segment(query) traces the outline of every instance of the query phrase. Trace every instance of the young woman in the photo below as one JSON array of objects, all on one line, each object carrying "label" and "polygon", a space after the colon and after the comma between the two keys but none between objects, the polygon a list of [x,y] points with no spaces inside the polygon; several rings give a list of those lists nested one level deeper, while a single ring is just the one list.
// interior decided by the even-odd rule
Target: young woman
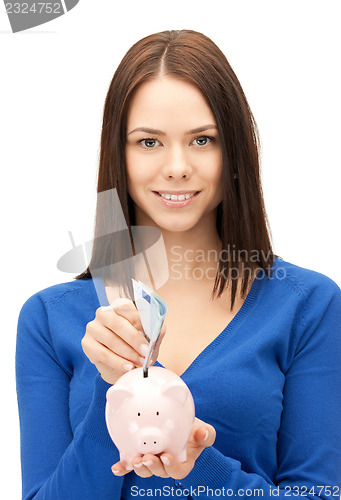
[{"label": "young woman", "polygon": [[151,276],[168,308],[156,363],[182,376],[193,394],[197,416],[187,448],[188,460],[181,464],[170,453],[135,457],[133,470],[125,470],[107,431],[104,416],[106,391],[122,374],[142,364],[147,345],[135,304],[111,275],[102,272],[108,262],[122,262],[126,253],[120,236],[103,231],[108,218],[116,216],[98,203],[93,253],[89,268],[72,282],[51,287],[32,296],[23,307],[19,318],[17,352],[17,382],[21,429],[23,499],[116,499],[140,496],[211,496],[329,498],[339,497],[341,478],[341,331],[341,295],[339,287],[326,276],[293,265],[273,255],[262,195],[259,172],[257,129],[243,91],[226,58],[211,40],[199,33],[187,30],[156,33],[136,43],[123,58],[110,85],[104,109],[98,188],[99,195],[116,189],[131,239],[134,226],[160,230],[167,259],[154,258],[137,277],[142,280]]}]

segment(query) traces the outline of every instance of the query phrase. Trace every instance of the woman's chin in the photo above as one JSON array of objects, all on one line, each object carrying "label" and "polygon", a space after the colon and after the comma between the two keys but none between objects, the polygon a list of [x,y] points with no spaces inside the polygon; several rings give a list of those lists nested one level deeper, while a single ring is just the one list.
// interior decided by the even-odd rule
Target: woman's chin
[{"label": "woman's chin", "polygon": [[174,222],[167,220],[169,221],[155,221],[157,225],[158,228],[162,231],[173,233],[180,233],[184,232],[189,231],[195,227],[196,223],[192,221],[185,222],[187,221],[181,220],[183,221],[174,221]]}]

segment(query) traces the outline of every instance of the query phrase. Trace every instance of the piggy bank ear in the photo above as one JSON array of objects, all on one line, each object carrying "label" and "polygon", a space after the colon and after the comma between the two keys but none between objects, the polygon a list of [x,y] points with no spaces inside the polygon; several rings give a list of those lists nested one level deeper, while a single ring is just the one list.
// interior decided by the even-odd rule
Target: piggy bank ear
[{"label": "piggy bank ear", "polygon": [[121,405],[125,400],[130,398],[133,397],[133,391],[127,388],[117,386],[113,386],[108,389],[106,396],[106,398],[109,404],[113,410],[118,410]]},{"label": "piggy bank ear", "polygon": [[187,398],[188,394],[188,389],[182,384],[176,381],[173,381],[168,384],[162,391],[163,395],[169,398],[177,401],[182,405],[184,404]]}]

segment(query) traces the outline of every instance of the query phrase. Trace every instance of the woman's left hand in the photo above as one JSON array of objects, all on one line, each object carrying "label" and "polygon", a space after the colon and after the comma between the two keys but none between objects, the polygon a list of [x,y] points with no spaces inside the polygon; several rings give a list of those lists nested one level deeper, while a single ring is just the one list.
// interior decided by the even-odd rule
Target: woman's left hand
[{"label": "woman's left hand", "polygon": [[[168,453],[162,453],[160,457],[149,453],[141,457],[136,457],[133,461],[133,469],[138,476],[145,478],[153,475],[165,478],[170,477],[174,479],[182,479],[188,475],[194,466],[196,460],[205,448],[213,445],[216,435],[214,427],[196,418],[191,433],[187,446],[187,460],[181,464],[174,456]],[[125,469],[122,463],[118,462],[112,466],[112,472],[117,476],[122,476],[130,472],[130,470]]]}]

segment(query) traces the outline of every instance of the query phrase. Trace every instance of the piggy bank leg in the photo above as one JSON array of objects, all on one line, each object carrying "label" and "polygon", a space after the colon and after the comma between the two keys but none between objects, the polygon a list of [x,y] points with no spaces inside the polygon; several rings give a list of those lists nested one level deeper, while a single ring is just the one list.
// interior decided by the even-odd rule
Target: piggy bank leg
[{"label": "piggy bank leg", "polygon": [[186,461],[187,459],[187,450],[185,447],[183,450],[175,452],[170,451],[170,453],[174,455],[174,456],[178,461],[182,463]]},{"label": "piggy bank leg", "polygon": [[132,451],[126,452],[120,452],[120,461],[122,464],[126,469],[127,470],[133,470],[133,467],[132,462],[135,457],[142,456],[140,453],[135,450]]}]

